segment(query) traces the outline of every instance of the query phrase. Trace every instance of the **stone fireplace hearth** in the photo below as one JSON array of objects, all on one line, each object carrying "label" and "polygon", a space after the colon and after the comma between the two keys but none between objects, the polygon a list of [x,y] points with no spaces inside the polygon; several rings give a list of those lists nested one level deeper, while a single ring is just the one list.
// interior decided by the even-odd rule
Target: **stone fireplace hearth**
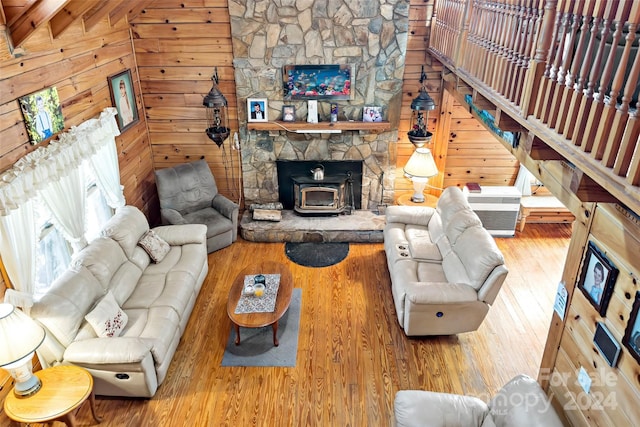
[{"label": "stone fireplace hearth", "polygon": [[[362,163],[359,209],[376,211],[379,203],[390,203],[393,198],[397,133],[401,101],[408,26],[409,0],[330,0],[321,2],[312,0],[229,0],[240,135],[243,183],[245,204],[277,202],[279,197],[279,183],[276,160],[334,161],[339,160],[358,161]],[[266,98],[268,102],[267,118],[271,121],[281,119],[282,105],[295,105],[297,121],[306,121],[307,101],[283,101],[282,66],[305,64],[350,64],[354,70],[353,97],[349,100],[337,101],[339,110],[338,120],[362,121],[363,106],[380,106],[383,110],[383,119],[390,122],[392,131],[377,133],[355,131],[327,134],[311,133],[303,134],[284,131],[247,131],[247,98]],[[318,109],[321,122],[329,119],[329,102],[319,102]]]}]

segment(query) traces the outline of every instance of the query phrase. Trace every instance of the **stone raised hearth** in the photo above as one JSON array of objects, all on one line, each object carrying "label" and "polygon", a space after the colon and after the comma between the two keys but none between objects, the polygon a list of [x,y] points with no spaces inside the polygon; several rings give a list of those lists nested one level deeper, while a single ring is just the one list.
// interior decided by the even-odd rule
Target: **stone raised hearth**
[{"label": "stone raised hearth", "polygon": [[385,223],[385,216],[377,214],[371,211],[363,210],[354,211],[352,215],[343,215],[324,217],[304,217],[297,215],[291,210],[283,210],[282,215],[282,220],[278,222],[262,221],[253,221],[249,211],[245,211],[240,222],[241,236],[246,240],[258,242],[345,242],[378,243],[383,242],[383,230]]}]

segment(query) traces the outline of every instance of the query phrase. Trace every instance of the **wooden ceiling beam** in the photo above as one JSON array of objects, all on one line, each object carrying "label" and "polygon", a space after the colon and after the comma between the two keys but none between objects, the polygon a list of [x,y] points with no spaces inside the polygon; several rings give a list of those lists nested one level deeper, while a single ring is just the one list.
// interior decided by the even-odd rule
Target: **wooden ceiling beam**
[{"label": "wooden ceiling beam", "polygon": [[31,5],[14,23],[9,26],[10,33],[14,47],[20,47],[25,41],[29,37],[39,28],[43,25],[47,25],[50,19],[58,13],[70,0],[41,0]]},{"label": "wooden ceiling beam", "polygon": [[101,0],[100,3],[84,14],[83,20],[85,27],[85,31],[89,31],[101,20],[106,16],[108,16],[116,7],[120,6],[123,0]]},{"label": "wooden ceiling beam", "polygon": [[2,0],[0,0],[0,26],[5,26],[7,22],[3,4],[2,5]]},{"label": "wooden ceiling beam", "polygon": [[139,14],[143,12],[143,10],[156,1],[154,0],[141,0],[143,1],[139,1],[133,6],[130,9],[127,16],[128,22],[132,22]]},{"label": "wooden ceiling beam", "polygon": [[72,24],[78,20],[90,9],[98,4],[100,0],[72,0],[67,4],[50,20],[50,26],[53,37],[56,38]]}]

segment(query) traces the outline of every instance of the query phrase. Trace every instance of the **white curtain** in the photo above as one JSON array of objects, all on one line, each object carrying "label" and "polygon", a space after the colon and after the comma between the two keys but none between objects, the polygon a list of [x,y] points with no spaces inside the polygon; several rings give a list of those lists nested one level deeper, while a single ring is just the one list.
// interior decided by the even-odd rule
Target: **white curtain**
[{"label": "white curtain", "polygon": [[[91,119],[59,136],[59,140],[53,141],[46,147],[40,147],[17,161],[12,168],[5,172],[0,180],[0,216],[4,225],[0,253],[5,264],[18,263],[35,264],[31,256],[24,257],[19,248],[15,246],[20,236],[30,236],[33,221],[27,222],[21,219],[29,215],[33,218],[33,209],[32,202],[39,193],[53,214],[53,220],[63,235],[72,245],[75,251],[87,244],[84,239],[86,183],[82,175],[82,163],[97,154],[98,159],[103,159],[102,149],[107,145],[112,145],[115,153],[115,138],[119,133],[115,117],[117,109],[110,107],[104,110],[98,118]],[[7,268],[10,280],[18,291],[33,294],[33,277],[21,277],[13,266],[11,271]],[[113,183],[117,180],[113,176],[113,159],[108,167],[101,164],[100,169],[106,168],[110,172],[101,174],[110,176],[108,184],[101,183],[111,193],[116,186],[122,192],[118,174],[117,185]],[[35,240],[29,244],[35,255]],[[28,265],[20,268],[20,271],[36,267]],[[117,195],[111,199],[119,203]],[[16,214],[21,220],[15,220]]]},{"label": "white curtain", "polygon": [[105,144],[100,148],[96,152],[90,159],[90,163],[96,178],[96,184],[98,188],[103,194],[108,205],[113,208],[116,209],[125,205],[125,200],[123,192],[123,187],[120,182],[120,175],[117,150],[114,142],[113,144]]},{"label": "white curtain", "polygon": [[515,185],[520,191],[523,196],[531,196],[531,183],[533,176],[530,171],[520,163],[520,168],[516,180]]},{"label": "white curtain", "polygon": [[8,215],[0,216],[0,251],[3,263],[15,289],[7,289],[4,298],[5,302],[21,307],[28,313],[30,308],[33,304],[33,297],[35,287],[36,233],[32,202],[28,200],[20,207],[11,211]]}]

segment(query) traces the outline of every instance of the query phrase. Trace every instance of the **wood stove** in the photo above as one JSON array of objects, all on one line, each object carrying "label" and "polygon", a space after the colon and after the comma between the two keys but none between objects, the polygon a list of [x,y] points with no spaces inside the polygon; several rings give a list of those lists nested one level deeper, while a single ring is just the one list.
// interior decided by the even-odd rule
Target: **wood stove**
[{"label": "wood stove", "polygon": [[349,180],[343,176],[326,176],[322,180],[318,180],[308,177],[293,176],[291,178],[294,184],[293,188],[294,194],[294,210],[298,213],[304,215],[315,215],[338,214],[344,212],[346,206],[345,201],[346,197],[345,192]]}]

